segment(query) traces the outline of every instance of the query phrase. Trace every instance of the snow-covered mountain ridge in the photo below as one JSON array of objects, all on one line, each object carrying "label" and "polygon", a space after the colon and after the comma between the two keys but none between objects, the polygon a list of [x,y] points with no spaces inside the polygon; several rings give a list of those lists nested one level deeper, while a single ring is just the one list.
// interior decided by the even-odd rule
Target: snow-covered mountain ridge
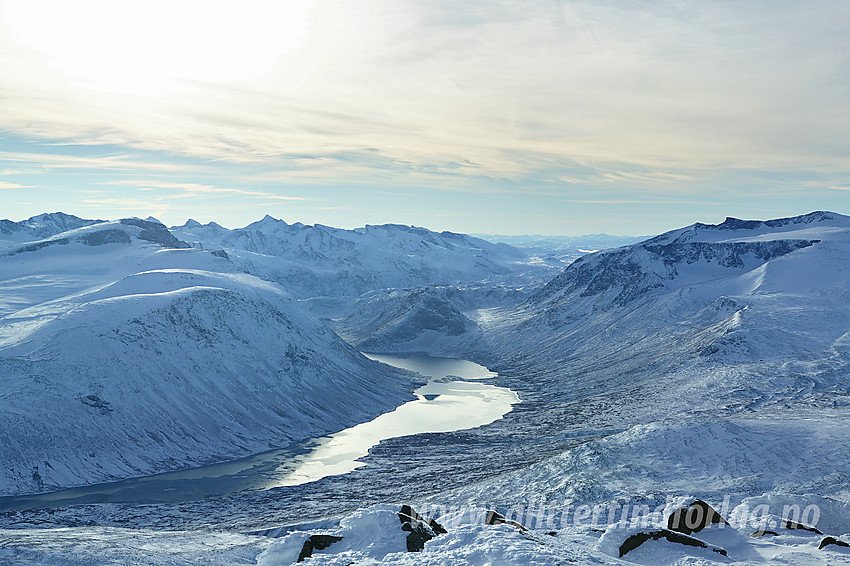
[{"label": "snow-covered mountain ridge", "polygon": [[9,243],[16,243],[47,238],[56,234],[85,226],[102,222],[102,220],[87,220],[71,215],[60,212],[54,213],[44,213],[19,222],[15,222],[4,219],[0,220],[0,244]]},{"label": "snow-covered mountain ridge", "polygon": [[[850,391],[850,216],[821,212],[770,221],[729,220],[717,225],[695,224],[634,245],[581,258],[537,294],[513,309],[495,309],[480,320],[495,362],[518,369],[516,385],[527,400],[536,395],[549,414],[544,422],[553,424],[553,439],[591,438],[533,466],[434,499],[441,501],[499,502],[503,506],[526,504],[533,498],[587,505],[646,504],[653,507],[671,497],[697,497],[718,502],[728,495],[735,501],[808,501],[823,506],[825,521],[844,521],[842,516],[826,516],[826,508],[850,502],[844,446],[850,444],[846,414]],[[682,554],[675,552],[656,563],[687,563]],[[731,551],[732,562],[751,563]]]},{"label": "snow-covered mountain ridge", "polygon": [[231,459],[338,430],[380,414],[409,398],[412,387],[407,378],[363,357],[308,314],[278,285],[238,271],[223,253],[191,249],[158,223],[133,218],[88,225],[9,249],[0,258],[0,446],[0,491],[8,495],[109,480]]},{"label": "snow-covered mountain ridge", "polygon": [[[842,349],[850,324],[847,299],[850,295],[850,217],[829,213],[816,213],[768,222],[727,221],[717,226],[698,224],[669,232],[641,243],[580,258],[529,299],[515,308],[497,309],[482,317],[491,352],[509,359],[531,358],[554,366],[566,360],[600,373],[609,364],[617,364],[616,373],[631,372],[645,378],[667,374],[680,365],[698,361],[724,364],[753,362],[782,363],[804,359],[829,359],[834,348]],[[585,378],[575,380],[584,387],[599,382]]]},{"label": "snow-covered mountain ridge", "polygon": [[328,297],[351,298],[369,291],[391,288],[408,288],[429,285],[453,285],[486,282],[516,285],[535,283],[547,279],[556,272],[557,266],[547,264],[525,252],[504,244],[496,244],[466,235],[449,232],[435,232],[422,228],[392,224],[370,226],[348,230],[319,225],[290,224],[268,216],[241,229],[229,230],[211,222],[205,225],[192,221],[170,228],[175,237],[191,243],[194,247],[224,249],[243,270],[279,283],[300,298]]},{"label": "snow-covered mountain ridge", "polygon": [[[362,295],[335,323],[348,340],[368,347],[404,352],[432,348],[438,352],[464,356],[478,352],[485,356],[494,350],[509,355],[515,349],[536,359],[559,358],[563,355],[554,344],[562,344],[569,336],[585,338],[604,331],[606,338],[601,347],[616,346],[609,338],[621,329],[649,347],[650,328],[687,320],[706,331],[729,331],[740,322],[748,303],[740,295],[750,293],[757,278],[762,286],[768,283],[758,274],[772,270],[781,257],[819,244],[820,254],[847,236],[848,218],[834,213],[819,212],[786,219],[755,221],[729,219],[718,225],[697,223],[629,246],[583,255],[523,302],[522,292],[508,293],[506,288],[499,294],[493,286],[474,293],[470,287],[440,287],[372,292]],[[483,333],[488,334],[492,345],[480,344],[479,320],[492,326]],[[582,352],[589,340],[568,346]],[[488,294],[502,298],[488,302]],[[517,334],[534,338],[517,340]],[[525,345],[538,352],[525,352]],[[788,279],[776,285],[790,284]],[[708,344],[706,352],[716,347]]]},{"label": "snow-covered mountain ridge", "polygon": [[773,259],[820,242],[845,237],[850,226],[850,218],[825,212],[817,212],[797,217],[767,221],[745,221],[729,218],[719,225],[697,224],[660,235],[637,244],[581,257],[538,292],[532,300],[538,302],[550,300],[556,295],[565,296],[578,292],[583,297],[611,293],[610,299],[620,304],[625,304],[654,290],[678,288],[728,276],[736,270],[751,270]]}]

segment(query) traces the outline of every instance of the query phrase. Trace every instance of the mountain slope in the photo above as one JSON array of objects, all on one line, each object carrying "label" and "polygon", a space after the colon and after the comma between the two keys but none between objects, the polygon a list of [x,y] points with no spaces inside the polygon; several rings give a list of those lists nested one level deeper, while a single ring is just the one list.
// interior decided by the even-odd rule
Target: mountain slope
[{"label": "mountain slope", "polygon": [[41,214],[19,222],[15,222],[7,220],[0,220],[0,249],[13,246],[18,243],[48,238],[60,233],[101,222],[101,220],[87,220],[60,212]]},{"label": "mountain slope", "polygon": [[672,496],[748,498],[768,493],[833,495],[848,500],[844,447],[850,440],[846,414],[850,394],[850,217],[822,211],[797,217],[765,221],[728,220],[718,225],[695,224],[631,246],[582,257],[518,308],[494,310],[482,320],[494,363],[506,364],[523,377],[514,383],[536,394],[550,411],[545,421],[555,427],[552,438],[568,444],[562,454],[530,468],[463,490],[453,496],[514,504],[536,494],[593,505],[631,498],[654,505]]},{"label": "mountain slope", "polygon": [[[695,224],[633,245],[581,257],[517,308],[502,311],[496,319],[503,327],[495,346],[507,355],[517,345],[510,333],[526,335],[536,348],[544,347],[553,359],[599,357],[599,347],[619,351],[655,345],[662,351],[683,347],[695,353],[711,354],[706,348],[758,317],[771,317],[782,309],[789,315],[793,304],[810,302],[810,308],[824,312],[825,321],[839,317],[830,329],[840,330],[842,323],[840,301],[846,291],[846,281],[842,274],[847,262],[850,218],[836,214],[820,212],[798,217],[765,222],[747,222],[731,219],[718,225]],[[685,344],[682,337],[687,334],[699,342]],[[587,343],[591,336],[605,337],[601,342]],[[838,305],[834,315],[825,312]],[[826,348],[828,341],[815,347]]]},{"label": "mountain slope", "polygon": [[354,298],[365,292],[389,288],[406,288],[430,285],[451,285],[473,282],[523,284],[548,279],[554,272],[554,268],[511,246],[492,243],[466,235],[391,224],[346,230],[319,225],[307,226],[300,223],[290,224],[268,216],[241,229],[228,230],[214,223],[202,225],[194,221],[170,229],[175,236],[199,248],[224,248],[238,266],[248,272],[279,283],[301,299],[321,296]]},{"label": "mountain slope", "polygon": [[355,301],[349,313],[342,319],[335,321],[335,327],[342,337],[360,349],[371,352],[427,352],[433,355],[451,354],[470,349],[480,338],[481,332],[477,325],[461,312],[458,304],[463,302],[463,292],[454,287],[423,287],[414,289],[379,291],[364,294]]},{"label": "mountain slope", "polygon": [[329,433],[376,416],[407,399],[411,388],[407,378],[363,357],[304,311],[281,287],[238,271],[224,254],[190,249],[159,224],[134,218],[91,225],[12,248],[0,257],[0,375],[0,490],[4,494],[23,493],[121,478],[235,458],[300,439]]},{"label": "mountain slope", "polygon": [[[494,380],[519,392],[523,405],[486,429],[445,436],[401,439],[373,451],[374,470],[320,485],[294,507],[292,520],[278,529],[261,529],[280,540],[255,541],[259,564],[293,564],[312,535],[331,535],[309,560],[319,564],[429,563],[630,564],[847,564],[847,549],[824,544],[824,535],[850,541],[848,469],[850,425],[850,217],[820,212],[770,221],[727,220],[719,225],[695,224],[633,245],[584,257],[518,306],[469,312],[464,290],[444,287],[376,291],[362,295],[341,327],[366,341],[375,337],[408,347],[432,328],[447,336],[474,320],[480,332],[474,345],[478,358],[500,374]],[[449,531],[428,541],[420,554],[407,553],[397,507],[381,506],[308,524],[297,514],[327,499],[329,515],[339,516],[344,502],[369,497],[380,483],[421,512],[434,517]],[[697,498],[712,504],[732,525],[727,531],[693,530],[695,538],[723,548],[724,554],[662,539],[627,521],[658,508],[668,511]],[[205,264],[227,260],[201,250],[157,251],[158,266],[137,274],[139,279],[175,276],[170,262],[180,263],[181,289],[200,285],[252,297],[264,291],[239,287],[257,280]],[[63,551],[80,552],[94,563],[108,562],[114,541],[86,543],[97,530],[25,532],[5,532],[10,560],[44,556],[44,563]],[[209,319],[209,308],[181,310],[145,323],[155,336],[171,336],[170,320],[193,334],[192,343],[203,343],[206,333],[230,332],[216,319],[194,328],[194,321]],[[276,492],[258,500],[247,496],[197,505],[193,513],[218,515],[201,524],[223,523],[221,508],[258,515],[264,527],[282,498]],[[162,554],[174,563],[197,554],[206,534],[160,535],[172,544],[149,561],[156,564]],[[785,503],[807,509],[816,504],[818,533],[778,522]],[[91,253],[119,244],[85,247],[89,239],[69,241],[8,256],[12,259],[47,253],[58,282],[58,252],[73,246]],[[85,305],[136,295],[135,276],[117,282],[115,291],[87,286]],[[50,305],[18,315],[18,336],[39,332],[41,317],[50,316]],[[78,518],[68,509],[25,516],[15,526],[34,516],[57,525]],[[181,525],[189,511],[172,509],[171,522],[164,522],[160,505],[145,519],[151,524]],[[78,517],[113,521],[136,512],[105,510]],[[621,543],[636,535],[647,543],[622,557]],[[528,530],[494,520],[493,507],[510,519],[527,522]],[[75,301],[74,274],[60,298]],[[445,493],[448,475],[461,487]],[[740,503],[749,507],[739,517],[731,510]],[[191,271],[184,257],[202,258]],[[17,305],[12,281],[8,303]],[[127,531],[134,553],[138,537]],[[156,548],[145,533],[144,549]],[[666,529],[669,525],[664,514],[656,519]],[[161,288],[145,281],[139,288]],[[24,554],[35,545],[41,554]],[[132,335],[132,323],[120,331]]]}]

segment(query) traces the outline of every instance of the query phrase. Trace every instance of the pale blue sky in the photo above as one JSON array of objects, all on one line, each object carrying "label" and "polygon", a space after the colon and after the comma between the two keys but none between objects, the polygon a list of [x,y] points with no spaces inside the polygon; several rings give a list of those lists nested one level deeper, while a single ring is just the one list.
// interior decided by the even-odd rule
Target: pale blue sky
[{"label": "pale blue sky", "polygon": [[56,209],[86,217],[155,216],[170,224],[193,218],[236,228],[268,214],[288,220],[347,227],[392,222],[465,232],[571,234],[592,233],[649,234],[697,221],[720,221],[726,216],[767,218],[827,209],[850,214],[850,2],[528,1],[272,1],[0,0],[0,217],[18,219]]}]

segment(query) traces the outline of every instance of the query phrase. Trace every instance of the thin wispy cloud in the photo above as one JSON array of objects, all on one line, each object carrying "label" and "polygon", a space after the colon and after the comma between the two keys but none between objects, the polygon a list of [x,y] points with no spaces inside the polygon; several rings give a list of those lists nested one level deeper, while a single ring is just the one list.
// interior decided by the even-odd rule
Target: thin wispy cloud
[{"label": "thin wispy cloud", "polygon": [[132,180],[118,180],[104,183],[108,185],[118,185],[136,188],[138,190],[151,190],[160,189],[172,191],[168,196],[157,197],[161,199],[192,198],[201,195],[209,195],[259,197],[266,199],[289,201],[305,200],[301,197],[282,195],[266,192],[247,190],[194,183],[187,183],[163,181],[156,180],[152,181],[144,180],[140,181]]},{"label": "thin wispy cloud", "polygon": [[684,181],[692,180],[693,176],[661,172],[649,172],[645,173],[629,172],[622,172],[613,171],[601,173],[601,178],[609,182],[640,181],[676,183],[680,183]]},{"label": "thin wispy cloud", "polygon": [[188,171],[191,167],[172,162],[163,161],[155,162],[146,161],[130,154],[120,155],[96,156],[92,157],[54,153],[34,153],[8,152],[0,151],[0,162],[26,164],[30,166],[29,170],[18,170],[17,174],[30,174],[38,172],[38,169],[51,170],[107,170],[132,172],[145,171],[169,172],[174,173]]},{"label": "thin wispy cloud", "polygon": [[11,189],[17,189],[30,188],[30,187],[16,183],[13,183],[4,181],[0,181],[0,190]]},{"label": "thin wispy cloud", "polygon": [[90,211],[90,216],[100,216],[97,212],[106,208],[117,211],[120,216],[151,216],[159,218],[168,213],[170,209],[170,205],[159,201],[124,197],[116,198],[85,198],[78,201],[78,206],[84,211]]}]

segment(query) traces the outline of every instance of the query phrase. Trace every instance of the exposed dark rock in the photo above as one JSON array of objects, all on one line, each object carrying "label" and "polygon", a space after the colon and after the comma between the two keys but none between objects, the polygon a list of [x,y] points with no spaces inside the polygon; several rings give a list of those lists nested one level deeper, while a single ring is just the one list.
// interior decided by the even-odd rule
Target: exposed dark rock
[{"label": "exposed dark rock", "polygon": [[850,547],[848,543],[837,539],[831,536],[826,536],[828,537],[823,538],[817,548],[822,549],[829,545],[833,545],[841,547]]},{"label": "exposed dark rock", "polygon": [[697,499],[687,506],[680,507],[669,516],[667,526],[669,530],[689,535],[700,531],[713,524],[719,524],[727,527],[729,524],[717,511],[704,501]]},{"label": "exposed dark rock", "polygon": [[826,211],[817,211],[806,214],[797,216],[764,221],[754,220],[743,220],[728,216],[722,224],[714,225],[699,223],[695,224],[696,228],[704,228],[719,230],[733,230],[746,229],[753,230],[765,226],[773,228],[782,227],[791,225],[808,224],[815,222],[834,219],[833,215]]},{"label": "exposed dark rock", "polygon": [[485,525],[491,525],[506,524],[514,527],[521,531],[525,532],[527,529],[521,524],[517,522],[511,520],[507,520],[504,516],[496,512],[491,510],[487,514],[485,518]]},{"label": "exposed dark rock", "polygon": [[[699,230],[710,229],[728,229],[705,225],[696,225],[678,235],[667,233],[634,245],[580,257],[529,299],[532,303],[573,296],[592,297],[610,293],[609,299],[615,304],[622,306],[653,293],[678,276],[680,267],[702,261],[727,268],[744,268],[747,263],[743,260],[766,262],[797,250],[817,244],[820,240],[801,240],[797,239],[743,242],[710,242],[691,241],[691,237]],[[735,222],[726,225],[731,229]]]},{"label": "exposed dark rock", "polygon": [[33,469],[32,474],[32,479],[38,490],[41,491],[44,489],[44,484],[42,476],[40,474],[37,464]]},{"label": "exposed dark rock", "polygon": [[113,410],[109,402],[102,399],[98,396],[94,394],[90,394],[82,398],[81,401],[85,404],[94,408],[100,409],[103,414],[105,414]]},{"label": "exposed dark rock", "polygon": [[433,519],[426,520],[408,505],[403,505],[398,515],[402,525],[401,529],[409,533],[406,540],[406,544],[408,552],[419,552],[423,550],[426,542],[439,535],[447,533],[446,529]]},{"label": "exposed dark rock", "polygon": [[83,234],[78,239],[82,244],[89,246],[98,246],[106,244],[118,243],[123,244],[129,244],[131,240],[130,236],[122,230],[114,229],[105,229]]},{"label": "exposed dark rock", "polygon": [[134,226],[143,229],[138,235],[138,239],[155,243],[167,248],[189,248],[191,246],[172,235],[164,225],[136,218],[126,218],[120,220],[120,224]]},{"label": "exposed dark rock", "polygon": [[322,550],[328,547],[332,544],[341,540],[343,537],[328,535],[316,534],[318,535],[312,535],[305,541],[301,551],[297,560],[297,562],[301,562],[307,558],[312,556],[313,550]]},{"label": "exposed dark rock", "polygon": [[760,530],[752,533],[750,536],[754,538],[757,538],[769,535],[772,536],[778,536],[778,533],[773,531],[765,530]]},{"label": "exposed dark rock", "polygon": [[212,250],[210,253],[214,256],[224,259],[229,260],[229,255],[223,250]]},{"label": "exposed dark rock", "polygon": [[710,549],[715,552],[724,556],[728,556],[727,551],[718,547],[710,546],[704,542],[696,538],[666,529],[662,529],[657,531],[636,533],[624,541],[619,548],[619,556],[622,557],[640,546],[645,542],[651,540],[658,540],[663,538],[672,543],[680,544],[693,547]]},{"label": "exposed dark rock", "polygon": [[58,239],[47,240],[25,245],[11,251],[6,255],[11,256],[19,254],[36,251],[54,245],[67,245],[71,241],[67,238],[56,238]]},{"label": "exposed dark rock", "polygon": [[416,528],[407,523],[402,526],[402,530],[409,531],[406,541],[406,545],[408,552],[421,552],[424,548],[424,544],[434,536],[420,524]]},{"label": "exposed dark rock", "polygon": [[429,525],[433,531],[437,534],[447,534],[448,531],[440,524],[433,519],[429,519]]},{"label": "exposed dark rock", "polygon": [[817,534],[823,534],[821,531],[814,527],[788,520],[783,520],[780,525],[785,528],[793,530],[802,530],[810,532]]}]

